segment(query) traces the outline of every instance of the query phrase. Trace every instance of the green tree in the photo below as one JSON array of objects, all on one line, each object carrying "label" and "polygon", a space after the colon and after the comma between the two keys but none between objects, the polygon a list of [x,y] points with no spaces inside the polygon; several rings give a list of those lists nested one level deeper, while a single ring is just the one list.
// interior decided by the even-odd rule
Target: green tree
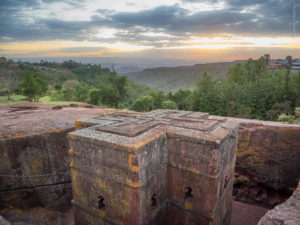
[{"label": "green tree", "polygon": [[87,102],[89,94],[88,85],[84,83],[79,83],[76,87],[76,91],[75,95],[76,97],[76,101],[83,102]]},{"label": "green tree", "polygon": [[28,99],[29,101],[33,101],[34,97],[36,96],[36,92],[37,84],[31,72],[27,71],[26,71],[24,75],[24,78],[21,84],[23,96],[24,94]]},{"label": "green tree", "polygon": [[226,110],[224,106],[223,95],[223,90],[222,86],[219,81],[215,80],[211,77],[211,75],[206,72],[205,72],[198,82],[196,87],[191,97],[191,110],[205,112],[207,112],[211,114],[220,115],[226,115]]},{"label": "green tree", "polygon": [[266,59],[263,57],[262,57],[258,60],[252,60],[251,58],[244,64],[243,64],[242,68],[246,70],[246,80],[249,81],[254,81],[258,79],[259,79],[269,73],[266,65]]},{"label": "green tree", "polygon": [[162,107],[163,101],[165,100],[165,96],[163,92],[162,91],[158,92],[156,91],[152,91],[149,93],[149,97],[150,96],[153,98],[154,106],[155,109],[161,109]]},{"label": "green tree", "polygon": [[270,54],[264,54],[264,59],[266,64],[268,65],[270,61]]},{"label": "green tree", "polygon": [[47,91],[47,82],[41,73],[34,73],[34,78],[37,84],[37,88],[36,92],[37,96],[36,95],[37,100],[44,95]]},{"label": "green tree", "polygon": [[256,80],[258,76],[259,78],[268,74],[268,70],[266,65],[264,57],[260,57],[260,59],[253,62],[255,63],[256,78]]},{"label": "green tree", "polygon": [[90,103],[94,105],[98,105],[100,103],[101,97],[101,90],[97,89],[92,89],[89,93],[90,99]]},{"label": "green tree", "polygon": [[171,100],[167,100],[162,103],[162,108],[165,109],[177,109],[177,105],[176,102],[175,102]]},{"label": "green tree", "polygon": [[102,87],[100,90],[100,96],[101,96],[100,98],[102,103],[107,106],[112,107],[116,107],[116,102],[119,97],[117,93],[116,93],[112,87]]},{"label": "green tree", "polygon": [[233,83],[244,84],[247,80],[247,70],[240,64],[236,64],[234,67],[229,70],[228,77],[228,82]]},{"label": "green tree", "polygon": [[145,112],[149,111],[153,109],[154,105],[153,97],[148,95],[149,96],[140,96],[135,100],[133,104],[130,108],[132,110],[140,112]]},{"label": "green tree", "polygon": [[27,97],[29,101],[33,101],[33,100],[37,101],[42,95],[46,93],[47,89],[47,83],[46,81],[40,73],[31,72],[29,71],[25,71],[23,80],[21,84],[22,89],[22,93]]},{"label": "green tree", "polygon": [[107,96],[111,97],[110,98],[109,100],[113,103],[116,109],[119,108],[119,102],[120,102],[125,99],[126,96],[127,98],[127,77],[123,76],[117,76],[117,74],[115,71],[113,65],[112,67],[112,72],[110,77],[109,80],[112,86],[112,89],[110,89],[113,93]]},{"label": "green tree", "polygon": [[284,101],[286,102],[279,103],[275,103],[269,111],[267,111],[266,115],[266,119],[269,120],[277,120],[278,116],[282,114],[289,115],[293,114],[293,108],[291,107],[291,103],[288,101]]},{"label": "green tree", "polygon": [[80,83],[76,80],[72,79],[68,79],[63,83],[62,88],[63,99],[66,101],[75,101],[76,99],[76,89],[79,84]]},{"label": "green tree", "polygon": [[189,107],[189,100],[188,100],[192,93],[190,90],[184,90],[180,89],[172,95],[170,100],[174,101],[176,104],[178,109],[181,110],[187,110]]},{"label": "green tree", "polygon": [[172,92],[168,92],[166,96],[167,99],[172,100],[173,98],[173,93]]},{"label": "green tree", "polygon": [[63,95],[61,90],[50,90],[49,93],[50,97],[52,101],[59,101],[63,100]]},{"label": "green tree", "polygon": [[6,89],[7,96],[7,100],[11,100],[10,97],[12,93],[19,89],[20,80],[19,71],[14,70],[10,70],[6,72],[7,77],[4,80],[3,84],[3,88]]}]

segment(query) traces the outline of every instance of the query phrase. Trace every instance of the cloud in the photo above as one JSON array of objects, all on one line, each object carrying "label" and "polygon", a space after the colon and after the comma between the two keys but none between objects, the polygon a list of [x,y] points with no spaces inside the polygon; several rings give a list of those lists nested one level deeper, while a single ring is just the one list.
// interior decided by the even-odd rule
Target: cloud
[{"label": "cloud", "polygon": [[94,52],[104,50],[108,49],[107,48],[101,47],[73,47],[69,48],[63,48],[56,50],[63,53],[83,53]]},{"label": "cloud", "polygon": [[[98,23],[105,25],[121,29],[128,29],[136,27],[141,27],[149,29],[162,29],[172,34],[180,36],[186,36],[185,33],[197,35],[215,35],[227,33],[237,35],[246,35],[255,36],[259,35],[272,36],[280,35],[285,36],[290,35],[292,14],[291,9],[291,5],[282,0],[259,1],[261,0],[227,0],[224,8],[219,10],[201,11],[192,14],[186,9],[182,8],[179,4],[168,6],[160,6],[152,9],[136,12],[126,12],[110,14],[106,21],[103,20]],[[99,17],[95,16],[94,21],[96,24]],[[300,28],[299,20],[297,20],[297,29]],[[191,2],[197,2],[190,0],[184,0]],[[211,3],[219,2],[211,0]]]},{"label": "cloud", "polygon": [[[81,7],[85,5],[83,5],[81,0],[64,0],[64,3],[68,4],[68,5],[76,7]],[[63,1],[59,0],[42,0],[42,3],[49,4],[56,3],[60,3]]]},{"label": "cloud", "polygon": [[173,33],[186,32],[196,34],[211,35],[209,34],[232,33],[242,35],[286,35],[290,30],[291,16],[289,10],[289,5],[281,1],[268,1],[270,4],[265,3],[260,5],[254,4],[252,9],[250,6],[250,1],[245,1],[231,0],[229,6],[221,10],[204,11],[200,11],[191,15],[187,10],[182,8],[178,5],[168,6],[163,6],[148,10],[132,13],[120,13],[116,14],[111,17],[114,25],[120,28],[127,28],[137,26],[156,28],[161,28]]},{"label": "cloud", "polygon": [[167,28],[178,21],[178,18],[183,18],[186,16],[187,10],[181,8],[177,5],[172,5],[174,6],[160,6],[156,8],[150,10],[146,10],[138,12],[130,13],[119,13],[112,16],[111,19],[117,24],[122,27],[135,26],[144,26],[154,28]]},{"label": "cloud", "polygon": [[[94,9],[95,14],[87,21],[67,21],[50,14],[50,16],[42,16],[43,11],[48,4],[58,3],[61,1],[53,0],[29,0],[25,1],[17,0],[0,0],[0,42],[30,41],[57,40],[69,40],[84,41],[82,40],[111,42],[118,41],[125,41],[131,43],[142,43],[146,45],[161,46],[164,41],[176,42],[187,38],[192,35],[202,37],[227,34],[237,35],[260,36],[288,36],[291,31],[291,22],[292,18],[291,9],[291,4],[285,0],[271,0],[267,1],[255,0],[208,0],[203,3],[207,4],[220,3],[224,3],[222,8],[203,11],[201,8],[197,9],[196,5],[200,1],[192,0],[182,0],[181,3],[166,6],[164,5],[149,9],[135,12],[121,12],[99,8]],[[115,29],[118,31],[108,40],[97,36],[98,30],[106,28]],[[63,3],[69,4],[71,8],[75,8],[80,5],[84,5],[85,1],[72,1],[70,0]],[[141,34],[149,32],[165,33],[170,36],[149,36]],[[184,7],[184,3],[195,4],[195,10],[191,11]],[[296,30],[300,30],[300,24],[297,18]],[[300,14],[299,6],[296,14]]]}]

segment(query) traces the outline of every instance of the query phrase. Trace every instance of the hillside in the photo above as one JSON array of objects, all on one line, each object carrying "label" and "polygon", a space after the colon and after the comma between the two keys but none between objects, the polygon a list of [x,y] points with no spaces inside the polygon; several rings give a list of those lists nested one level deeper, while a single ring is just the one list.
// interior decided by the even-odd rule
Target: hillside
[{"label": "hillside", "polygon": [[[84,88],[85,93],[93,89],[100,89],[111,85],[109,79],[111,79],[111,73],[108,67],[101,67],[101,65],[82,64],[74,61],[66,61],[62,63],[55,63],[44,61],[39,62],[41,63],[16,62],[11,60],[7,60],[4,58],[0,58],[0,96],[6,95],[8,91],[19,94],[20,92],[20,84],[24,77],[24,71],[30,71],[40,73],[46,81],[48,89],[47,95],[50,95],[54,93],[53,91],[72,91],[79,88]],[[135,82],[127,78],[127,96],[125,96],[124,102],[131,104],[139,95],[146,95],[152,90],[144,84]],[[70,101],[74,99],[66,99]]]},{"label": "hillside", "polygon": [[162,67],[156,68],[146,69],[140,72],[138,72],[123,74],[125,75],[134,81],[137,82],[143,83],[154,89],[165,92],[166,93],[170,91],[174,92],[180,89],[190,89],[195,86],[197,81],[202,75],[205,71],[209,73],[214,77],[218,79],[224,79],[226,76],[229,69],[233,66],[238,63],[243,63],[243,61],[235,61],[233,62],[223,62],[202,64],[198,64],[191,66],[169,67]]}]

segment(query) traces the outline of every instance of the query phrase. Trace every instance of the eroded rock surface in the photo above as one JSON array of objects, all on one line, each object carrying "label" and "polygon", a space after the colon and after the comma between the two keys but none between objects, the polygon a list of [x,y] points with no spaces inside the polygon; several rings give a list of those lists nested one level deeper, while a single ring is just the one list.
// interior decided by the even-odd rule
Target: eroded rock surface
[{"label": "eroded rock surface", "polygon": [[236,170],[236,186],[239,187],[235,194],[238,199],[259,203],[272,207],[284,201],[292,192],[292,188],[297,186],[300,169],[300,126],[294,125],[287,125],[272,123],[263,123],[259,124],[251,123],[240,123],[237,157]]},{"label": "eroded rock surface", "polygon": [[299,225],[300,223],[300,181],[298,187],[291,197],[282,204],[278,205],[274,209],[267,212],[264,217],[262,217],[258,224],[259,225]]},{"label": "eroded rock surface", "polygon": [[[283,202],[291,195],[297,186],[300,172],[300,125],[283,124],[281,123],[231,118],[240,123],[236,162],[235,176],[234,195],[235,199],[241,201],[253,204],[259,204],[270,208]],[[220,118],[215,116],[211,116],[211,118]]]},{"label": "eroded rock surface", "polygon": [[10,223],[1,216],[0,217],[0,225],[11,225],[11,223]]},{"label": "eroded rock surface", "polygon": [[75,129],[74,120],[82,118],[102,114],[112,111],[111,109],[102,109],[96,108],[92,109],[79,106],[75,108],[73,107],[65,107],[61,110],[52,110],[52,105],[30,104],[19,104],[17,105],[8,105],[0,106],[0,205],[0,209],[15,207],[23,208],[41,206],[52,208],[62,209],[69,204],[72,197],[70,172],[68,164],[68,154],[69,144],[67,138],[67,134]]},{"label": "eroded rock surface", "polygon": [[0,140],[5,139],[31,135],[33,134],[37,134],[59,130],[74,128],[74,121],[81,118],[85,118],[103,114],[107,112],[113,111],[113,109],[91,108],[84,105],[76,107],[70,107],[67,105],[61,106],[61,110],[53,110],[54,105],[49,105],[34,103],[19,103],[21,104],[4,105],[0,105]]}]

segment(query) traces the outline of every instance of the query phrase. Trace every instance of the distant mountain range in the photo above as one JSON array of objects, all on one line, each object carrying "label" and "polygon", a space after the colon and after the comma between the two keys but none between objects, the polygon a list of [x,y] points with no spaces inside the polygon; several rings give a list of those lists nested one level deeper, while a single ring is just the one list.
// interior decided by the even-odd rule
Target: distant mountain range
[{"label": "distant mountain range", "polygon": [[101,66],[110,68],[114,63],[114,68],[120,75],[124,75],[136,82],[143,83],[156,90],[167,92],[171,91],[173,92],[182,89],[190,89],[194,88],[198,79],[202,76],[205,71],[209,73],[214,77],[220,79],[225,79],[229,69],[236,64],[246,62],[243,60],[228,62],[215,62],[199,64],[195,64],[195,61],[183,60],[172,60],[168,59],[162,60],[158,60],[139,58],[112,58],[90,57],[79,57],[69,58],[59,57],[57,58],[12,58],[16,61],[18,60],[30,62],[39,62],[42,60],[52,62],[62,62],[69,59],[85,64],[89,63],[94,64],[101,64]]},{"label": "distant mountain range", "polygon": [[39,62],[42,60],[50,62],[58,62],[60,63],[64,61],[72,60],[76,62],[80,62],[84,64],[101,64],[102,67],[106,67],[111,68],[113,63],[115,68],[118,73],[123,73],[140,71],[146,68],[152,68],[165,66],[170,67],[180,66],[187,65],[193,65],[199,62],[192,60],[167,59],[157,59],[141,58],[119,57],[45,57],[43,58],[11,58],[15,61],[20,60],[24,62]]},{"label": "distant mountain range", "polygon": [[233,62],[222,62],[214,63],[198,64],[191,66],[167,67],[161,67],[146,69],[137,72],[121,73],[122,74],[137,82],[143,83],[156,90],[163,91],[166,93],[171,91],[174,92],[180,89],[191,89],[195,87],[198,79],[202,76],[205,71],[209,73],[214,77],[218,79],[225,79],[229,70],[233,66],[238,63],[243,63],[246,61],[235,61]]}]

